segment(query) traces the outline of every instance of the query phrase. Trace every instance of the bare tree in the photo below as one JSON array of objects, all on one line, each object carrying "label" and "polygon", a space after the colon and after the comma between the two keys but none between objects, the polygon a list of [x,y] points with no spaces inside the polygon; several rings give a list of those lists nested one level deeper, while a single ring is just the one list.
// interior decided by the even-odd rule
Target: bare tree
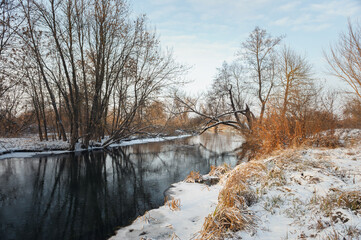
[{"label": "bare tree", "polygon": [[9,65],[12,65],[12,56],[14,53],[16,38],[16,34],[21,25],[22,21],[22,17],[18,15],[18,5],[17,1],[13,0],[0,0],[0,67],[0,100],[6,92],[16,85],[17,81],[11,81],[13,69],[9,70]]},{"label": "bare tree", "polygon": [[275,81],[276,69],[275,49],[281,41],[283,37],[273,37],[264,30],[256,27],[250,34],[247,40],[241,44],[243,48],[236,54],[239,56],[245,57],[249,66],[254,82],[256,85],[257,96],[260,102],[261,108],[259,120],[261,123],[263,118],[267,103],[269,99],[272,90],[275,84],[274,81]]},{"label": "bare tree", "polygon": [[[26,30],[21,36],[25,45],[30,51],[41,77],[41,82],[44,86],[53,108],[61,134],[65,137],[65,132],[70,133],[70,145],[73,150],[80,138],[86,147],[94,140],[99,140],[106,134],[111,135],[105,145],[136,133],[140,133],[142,111],[152,102],[161,91],[178,80],[178,75],[183,72],[183,67],[175,62],[170,51],[165,52],[160,48],[160,44],[155,31],[149,30],[145,16],[138,17],[134,20],[129,14],[128,6],[124,0],[82,0],[76,1],[64,0],[21,1],[22,10],[27,22]],[[43,89],[33,87],[32,94],[37,103],[43,103],[42,97]],[[29,78],[30,85],[35,82]],[[67,121],[66,127],[63,121]]]},{"label": "bare tree", "polygon": [[312,76],[312,70],[311,65],[307,62],[306,58],[299,55],[294,51],[288,47],[284,46],[280,52],[278,67],[279,84],[282,104],[281,111],[284,117],[288,110],[293,105],[300,99],[305,100],[305,96],[310,94],[311,90],[314,88]]},{"label": "bare tree", "polygon": [[[275,86],[276,74],[276,48],[283,38],[281,37],[272,38],[266,31],[256,27],[250,34],[247,40],[242,43],[242,49],[236,53],[241,57],[240,62],[235,62],[230,65],[225,63],[219,68],[211,90],[208,94],[206,109],[199,109],[199,103],[195,102],[190,102],[177,96],[177,100],[183,104],[189,111],[197,114],[206,120],[202,132],[210,128],[221,124],[233,127],[245,133],[252,130],[253,124],[256,119],[250,108],[246,102],[246,93],[255,89],[257,98],[260,102],[261,108],[259,120],[261,124],[266,109],[266,105],[269,100],[272,91]],[[242,60],[246,60],[245,64],[241,65]],[[243,68],[247,65],[248,69]]]},{"label": "bare tree", "polygon": [[330,47],[330,53],[328,54],[325,53],[325,57],[330,67],[330,71],[333,75],[342,80],[348,83],[358,97],[361,98],[361,26],[359,22],[354,23],[354,24],[349,21],[348,26],[348,32],[340,35],[339,41],[335,45]]},{"label": "bare tree", "polygon": [[213,82],[211,90],[206,94],[203,105],[198,99],[193,99],[185,97],[176,96],[176,100],[185,108],[187,112],[191,112],[196,114],[202,118],[204,122],[199,132],[202,133],[211,128],[221,125],[229,126],[243,133],[247,133],[252,129],[252,125],[255,119],[255,117],[246,103],[246,97],[244,93],[247,87],[245,84],[245,78],[246,76],[242,67],[238,62],[234,62],[231,64],[224,62],[221,67],[217,69],[217,74]]},{"label": "bare tree", "polygon": [[20,17],[17,13],[18,3],[14,0],[1,0],[0,3],[0,56],[2,55],[6,48],[10,46],[12,41],[18,29],[21,24],[22,21]]}]

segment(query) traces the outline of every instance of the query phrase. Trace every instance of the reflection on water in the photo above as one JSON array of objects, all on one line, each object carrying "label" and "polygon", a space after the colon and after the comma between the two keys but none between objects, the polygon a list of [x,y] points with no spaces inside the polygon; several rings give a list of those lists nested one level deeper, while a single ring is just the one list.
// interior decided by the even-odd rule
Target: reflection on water
[{"label": "reflection on water", "polygon": [[191,170],[199,171],[203,174],[207,173],[212,165],[218,165],[225,162],[234,165],[236,161],[236,156],[229,152],[241,144],[241,140],[229,134],[224,135],[205,134],[197,137],[160,143],[153,143],[116,148],[110,150],[79,154],[70,154],[23,159],[8,159],[0,161],[0,239],[104,239],[113,234],[115,228],[127,225],[138,216],[150,209],[159,207],[164,201],[163,192],[173,183],[184,179]]}]

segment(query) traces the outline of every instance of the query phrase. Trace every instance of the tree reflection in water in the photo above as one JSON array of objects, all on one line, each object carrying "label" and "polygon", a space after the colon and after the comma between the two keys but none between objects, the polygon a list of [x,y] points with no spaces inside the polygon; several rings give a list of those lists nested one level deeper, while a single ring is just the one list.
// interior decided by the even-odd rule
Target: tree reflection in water
[{"label": "tree reflection in water", "polygon": [[9,159],[0,161],[0,233],[1,239],[105,239],[114,233],[115,228],[127,225],[138,216],[150,209],[158,207],[163,204],[164,200],[163,192],[173,183],[184,179],[191,170],[199,171],[203,174],[207,173],[212,165],[221,164],[225,162],[235,165],[236,157],[231,151],[234,137],[226,135],[215,136],[207,134],[201,137],[196,137],[164,143],[154,143],[115,148],[109,150],[78,154],[71,154],[24,159]]}]

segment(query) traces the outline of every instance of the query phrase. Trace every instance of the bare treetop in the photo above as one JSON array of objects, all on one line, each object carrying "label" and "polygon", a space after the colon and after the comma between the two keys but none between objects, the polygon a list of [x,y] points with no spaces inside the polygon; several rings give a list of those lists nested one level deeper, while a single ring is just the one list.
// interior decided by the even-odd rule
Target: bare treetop
[{"label": "bare treetop", "polygon": [[280,43],[284,36],[272,37],[266,30],[256,27],[250,34],[248,38],[242,43],[242,49],[236,55],[245,57],[251,71],[253,79],[257,86],[257,95],[260,102],[261,107],[260,120],[262,122],[263,117],[267,102],[268,102],[273,86],[274,88],[275,70],[275,66],[276,62],[275,57],[275,50],[276,46]]},{"label": "bare treetop", "polygon": [[359,22],[352,24],[349,20],[348,28],[348,32],[342,33],[338,42],[338,43],[331,47],[329,54],[325,54],[326,59],[330,67],[331,74],[344,81],[348,83],[358,97],[361,98],[361,26]]}]

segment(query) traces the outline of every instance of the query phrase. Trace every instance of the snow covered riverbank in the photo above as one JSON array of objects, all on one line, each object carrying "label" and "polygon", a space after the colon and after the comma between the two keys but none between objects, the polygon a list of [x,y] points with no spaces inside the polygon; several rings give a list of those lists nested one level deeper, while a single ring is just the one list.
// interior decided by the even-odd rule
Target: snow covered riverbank
[{"label": "snow covered riverbank", "polygon": [[178,239],[190,239],[194,238],[197,231],[201,228],[204,221],[204,217],[214,210],[217,204],[217,199],[221,186],[219,185],[208,187],[207,185],[182,182],[173,185],[172,192],[169,196],[176,201],[177,206],[172,207],[171,203],[170,203],[159,208],[148,211],[145,215],[136,219],[132,225],[120,229],[115,236],[109,239],[114,240],[137,239],[157,239],[161,240]]},{"label": "snow covered riverbank", "polygon": [[267,168],[264,178],[250,185],[252,190],[257,194],[257,201],[246,209],[255,214],[255,231],[240,231],[232,236],[236,239],[354,239],[361,239],[361,144],[359,143],[351,147],[331,149],[305,149],[289,151],[262,161]]},{"label": "snow covered riverbank", "polygon": [[[346,147],[340,147],[333,149],[308,147],[281,151],[269,157],[241,164],[225,174],[219,184],[209,187],[203,184],[182,182],[175,185],[172,196],[176,205],[180,203],[179,209],[173,209],[169,202],[160,208],[149,211],[144,216],[140,217],[131,225],[121,229],[110,239],[217,239],[214,230],[209,223],[213,221],[215,226],[228,225],[223,229],[229,229],[234,223],[242,223],[241,227],[233,225],[233,231],[228,230],[221,237],[229,239],[361,239],[361,150],[360,131],[351,131],[352,135],[342,136]],[[237,190],[234,207],[227,209],[224,203],[220,203],[220,199],[224,198],[230,186]],[[207,217],[207,227],[203,224]]]},{"label": "snow covered riverbank", "polygon": [[[30,157],[41,154],[42,155],[47,155],[67,153],[72,152],[67,150],[69,147],[69,143],[60,140],[46,141],[39,141],[37,136],[30,136],[32,137],[20,138],[0,138],[0,159],[10,158],[17,157]],[[131,145],[148,143],[155,142],[159,142],[173,140],[181,138],[189,137],[192,135],[187,134],[183,135],[162,137],[134,139],[112,144],[108,147],[118,147]],[[101,147],[95,147],[93,148],[89,147],[89,150],[101,149]],[[76,151],[86,151],[78,147]]]}]

